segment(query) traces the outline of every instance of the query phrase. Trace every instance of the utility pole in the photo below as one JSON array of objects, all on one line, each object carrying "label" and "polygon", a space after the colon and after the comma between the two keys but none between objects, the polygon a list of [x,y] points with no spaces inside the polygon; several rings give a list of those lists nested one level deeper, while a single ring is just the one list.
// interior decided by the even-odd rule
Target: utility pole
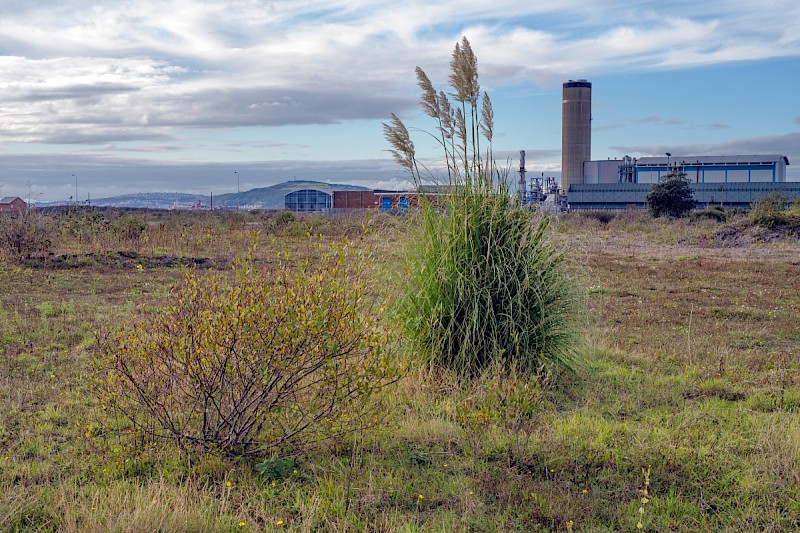
[{"label": "utility pole", "polygon": [[73,173],[72,175],[75,179],[75,200],[76,206],[79,202],[78,189],[78,179],[77,175]]}]

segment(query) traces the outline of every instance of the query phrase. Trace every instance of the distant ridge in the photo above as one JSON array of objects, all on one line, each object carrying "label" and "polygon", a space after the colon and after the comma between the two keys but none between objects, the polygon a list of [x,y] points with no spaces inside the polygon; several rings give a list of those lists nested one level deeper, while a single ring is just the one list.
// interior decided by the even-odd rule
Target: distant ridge
[{"label": "distant ridge", "polygon": [[[239,193],[213,194],[213,207],[231,207],[273,209],[280,209],[284,207],[284,195],[290,192],[303,189],[317,189],[329,192],[335,190],[371,190],[365,187],[344,184],[328,183],[309,180],[292,180],[261,188],[252,189]],[[91,204],[96,206],[107,207],[146,208],[157,209],[184,208],[195,205],[199,202],[205,209],[211,205],[211,196],[198,194],[156,192],[128,194],[112,197],[92,199]]]},{"label": "distant ridge", "polygon": [[269,209],[280,209],[284,207],[284,195],[290,192],[303,189],[316,189],[328,192],[335,190],[370,190],[365,187],[352,185],[328,183],[308,180],[292,180],[273,185],[268,187],[252,189],[248,191],[235,194],[214,195],[214,206],[234,207],[239,206],[256,206]]}]

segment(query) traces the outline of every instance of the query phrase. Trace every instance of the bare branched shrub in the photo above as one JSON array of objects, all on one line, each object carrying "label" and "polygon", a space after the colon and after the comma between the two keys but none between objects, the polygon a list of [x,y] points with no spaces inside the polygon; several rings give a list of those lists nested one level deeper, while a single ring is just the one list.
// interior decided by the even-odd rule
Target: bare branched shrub
[{"label": "bare branched shrub", "polygon": [[152,438],[172,439],[185,449],[198,449],[228,455],[252,456],[292,445],[304,444],[374,424],[383,410],[375,398],[375,393],[398,378],[400,372],[389,356],[388,337],[379,324],[380,313],[367,313],[364,294],[363,257],[349,257],[343,252],[312,264],[307,261],[290,270],[278,260],[271,268],[258,269],[249,261],[236,262],[233,279],[221,273],[202,275],[189,274],[173,293],[173,303],[138,323],[111,334],[98,334],[102,375],[99,391],[103,404],[122,413],[138,431]]},{"label": "bare branched shrub", "polygon": [[21,211],[8,212],[0,214],[0,246],[3,254],[12,259],[21,259],[52,250],[57,229],[51,218],[34,209],[26,209]]}]

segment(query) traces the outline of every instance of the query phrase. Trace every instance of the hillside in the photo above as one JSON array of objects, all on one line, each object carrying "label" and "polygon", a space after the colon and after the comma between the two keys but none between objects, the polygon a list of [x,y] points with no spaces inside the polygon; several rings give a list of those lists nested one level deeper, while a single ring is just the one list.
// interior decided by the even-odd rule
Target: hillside
[{"label": "hillside", "polygon": [[[297,190],[311,188],[330,192],[334,190],[369,190],[365,187],[343,184],[337,184],[306,180],[293,180],[266,187],[253,189],[239,193],[222,194],[213,196],[213,207],[239,207],[269,209],[278,209],[283,208],[285,194]],[[119,207],[165,209],[193,206],[200,202],[201,206],[207,208],[212,205],[212,198],[208,195],[180,193],[152,192],[130,194],[112,197],[93,199],[92,205],[103,207]]]},{"label": "hillside", "polygon": [[228,207],[244,206],[271,209],[279,209],[284,207],[284,195],[290,192],[303,189],[317,189],[329,192],[336,190],[370,190],[364,187],[342,184],[335,184],[305,180],[293,180],[266,187],[253,189],[236,194],[215,195],[213,200],[215,209],[217,206]]}]

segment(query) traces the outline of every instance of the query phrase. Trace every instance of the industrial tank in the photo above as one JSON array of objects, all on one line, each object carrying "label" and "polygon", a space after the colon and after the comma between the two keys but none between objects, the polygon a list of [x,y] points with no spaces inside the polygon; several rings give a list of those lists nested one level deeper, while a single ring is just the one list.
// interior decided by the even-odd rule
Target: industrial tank
[{"label": "industrial tank", "polygon": [[591,160],[591,83],[586,80],[571,80],[563,84],[562,135],[562,150],[561,185],[566,193],[569,189],[570,184],[583,184],[583,162]]}]

